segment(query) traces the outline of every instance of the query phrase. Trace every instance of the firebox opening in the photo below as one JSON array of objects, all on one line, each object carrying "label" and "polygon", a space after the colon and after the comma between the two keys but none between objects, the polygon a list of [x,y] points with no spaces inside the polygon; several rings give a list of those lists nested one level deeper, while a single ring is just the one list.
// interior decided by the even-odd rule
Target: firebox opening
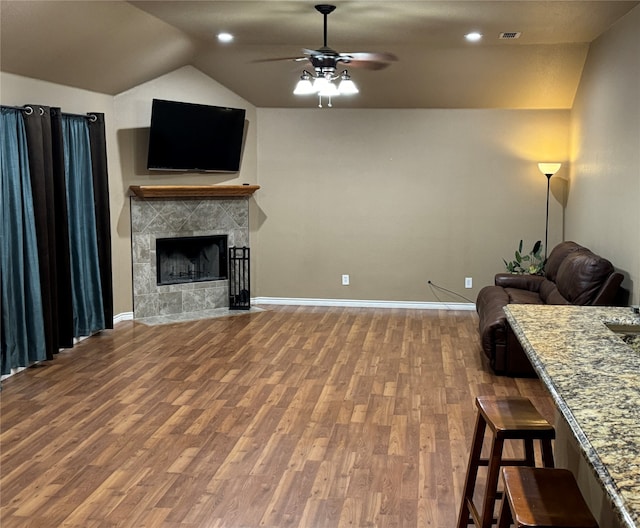
[{"label": "firebox opening", "polygon": [[171,238],[156,238],[157,280],[157,285],[166,285],[182,283],[221,280],[227,279],[228,275],[227,262],[227,235],[214,235]]}]

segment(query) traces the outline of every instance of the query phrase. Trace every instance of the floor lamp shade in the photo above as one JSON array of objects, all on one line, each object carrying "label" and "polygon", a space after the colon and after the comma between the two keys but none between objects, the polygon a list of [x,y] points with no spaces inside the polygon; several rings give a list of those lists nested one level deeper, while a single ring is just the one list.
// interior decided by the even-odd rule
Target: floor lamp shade
[{"label": "floor lamp shade", "polygon": [[545,175],[549,177],[554,175],[561,167],[561,163],[538,163],[538,167],[541,172]]}]

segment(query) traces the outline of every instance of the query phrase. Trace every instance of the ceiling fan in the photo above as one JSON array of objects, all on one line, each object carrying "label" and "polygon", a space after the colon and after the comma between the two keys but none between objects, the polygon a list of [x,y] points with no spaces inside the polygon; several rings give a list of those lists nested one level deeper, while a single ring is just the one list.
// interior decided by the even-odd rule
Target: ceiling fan
[{"label": "ceiling fan", "polygon": [[[322,106],[322,96],[329,96],[329,106],[331,106],[330,97],[342,94],[351,94],[359,92],[346,69],[339,75],[335,74],[341,64],[371,70],[380,70],[387,67],[391,63],[398,60],[394,54],[386,52],[362,52],[340,53],[329,47],[327,43],[327,16],[335,10],[336,6],[328,4],[317,4],[314,8],[323,15],[324,21],[323,46],[317,49],[302,49],[304,56],[269,59],[265,59],[259,62],[270,61],[309,61],[315,72],[315,76],[304,70],[299,83],[293,93],[300,95],[309,94],[317,94],[321,97],[319,106]],[[332,81],[341,79],[340,86],[335,86]]]},{"label": "ceiling fan", "polygon": [[392,62],[397,60],[394,54],[388,53],[362,52],[340,53],[329,47],[327,43],[327,37],[328,15],[332,13],[336,8],[336,6],[327,4],[319,4],[314,6],[318,12],[322,14],[324,19],[323,46],[317,50],[303,49],[304,57],[298,57],[293,60],[308,60],[318,73],[324,73],[328,71],[335,72],[339,62],[346,64],[352,67],[359,67],[371,70],[377,70],[385,68]]}]

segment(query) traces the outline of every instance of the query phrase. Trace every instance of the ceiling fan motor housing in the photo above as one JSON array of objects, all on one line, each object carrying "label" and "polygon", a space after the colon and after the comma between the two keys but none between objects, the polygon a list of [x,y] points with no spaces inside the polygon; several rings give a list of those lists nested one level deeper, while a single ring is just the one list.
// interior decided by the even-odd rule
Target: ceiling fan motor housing
[{"label": "ceiling fan motor housing", "polygon": [[343,57],[335,51],[327,47],[322,47],[313,54],[307,57],[318,74],[324,76],[333,75],[336,70],[338,61],[339,62],[349,63],[348,57]]}]

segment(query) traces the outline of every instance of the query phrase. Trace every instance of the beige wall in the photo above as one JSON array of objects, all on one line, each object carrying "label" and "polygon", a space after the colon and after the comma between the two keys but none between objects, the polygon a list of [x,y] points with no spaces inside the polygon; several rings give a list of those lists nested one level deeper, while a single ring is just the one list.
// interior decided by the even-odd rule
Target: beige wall
[{"label": "beige wall", "polygon": [[[338,108],[319,110],[256,109],[194,68],[186,67],[114,97],[2,73],[2,103],[19,105],[28,102],[57,105],[70,112],[103,111],[107,119],[112,227],[115,314],[132,310],[128,187],[132,184],[207,183],[259,183],[262,187],[251,201],[251,242],[253,250],[253,296],[275,297],[434,301],[461,301],[457,297],[431,293],[427,280],[475,299],[478,289],[491,281],[494,273],[502,270],[502,258],[510,259],[520,237],[529,245],[544,236],[545,179],[536,168],[537,160],[565,160],[568,156],[568,111],[427,110],[346,110]],[[240,175],[182,175],[147,172],[145,166],[150,104],[153,97],[247,108],[249,130]],[[549,247],[562,239],[563,179],[554,178],[552,186]],[[351,286],[340,286],[340,274],[351,274]],[[474,278],[474,289],[466,290],[463,286],[466,275]]]},{"label": "beige wall", "polygon": [[640,304],[640,47],[640,6],[634,9],[591,45],[572,114],[572,165],[566,214],[566,236],[587,246],[611,260],[626,277],[623,285],[631,291],[631,303]]},{"label": "beige wall", "polygon": [[[538,171],[537,161],[567,160],[569,144],[569,111],[450,110],[344,110],[336,103],[333,109],[258,109],[258,169],[260,224],[257,236],[257,296],[273,297],[423,301],[439,301],[427,285],[428,280],[473,299],[481,287],[492,282],[495,273],[503,270],[502,257],[510,259],[521,237],[530,246],[545,235],[546,178]],[[563,179],[557,178],[552,187],[549,246],[562,240]],[[340,285],[341,274],[351,274],[351,286]],[[474,289],[463,289],[465,276],[473,277]],[[441,300],[462,301],[454,297],[439,293]]]}]

